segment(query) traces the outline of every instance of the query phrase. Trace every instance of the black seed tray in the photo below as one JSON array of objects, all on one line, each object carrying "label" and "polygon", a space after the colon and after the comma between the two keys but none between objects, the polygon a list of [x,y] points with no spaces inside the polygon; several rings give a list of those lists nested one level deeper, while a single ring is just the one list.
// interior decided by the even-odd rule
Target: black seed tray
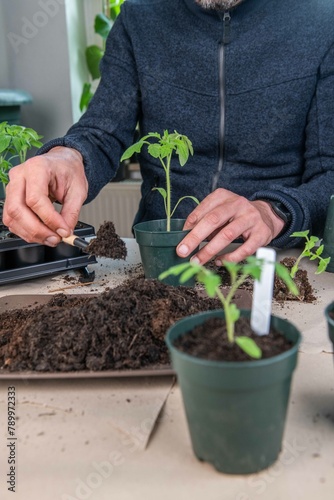
[{"label": "black seed tray", "polygon": [[[81,249],[62,243],[55,248],[33,243],[28,243],[21,239],[13,235],[9,237],[7,228],[0,225],[0,285],[12,282],[25,280],[62,272],[67,272],[73,269],[80,269],[85,270],[86,266],[97,262],[95,256],[84,253]],[[79,221],[73,233],[81,237],[91,237],[95,235],[94,227]]]}]

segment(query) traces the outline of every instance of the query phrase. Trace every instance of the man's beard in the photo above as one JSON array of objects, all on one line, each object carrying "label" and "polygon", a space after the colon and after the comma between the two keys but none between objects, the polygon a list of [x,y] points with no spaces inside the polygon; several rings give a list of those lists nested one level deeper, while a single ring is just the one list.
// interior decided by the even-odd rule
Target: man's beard
[{"label": "man's beard", "polygon": [[243,1],[245,0],[195,0],[198,4],[204,8],[209,9],[220,9],[227,10],[237,5]]}]

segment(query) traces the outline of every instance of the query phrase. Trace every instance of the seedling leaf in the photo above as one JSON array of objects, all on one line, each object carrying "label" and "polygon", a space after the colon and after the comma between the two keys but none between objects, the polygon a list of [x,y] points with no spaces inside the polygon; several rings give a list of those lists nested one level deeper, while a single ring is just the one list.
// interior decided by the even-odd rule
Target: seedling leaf
[{"label": "seedling leaf", "polygon": [[123,154],[121,158],[121,161],[123,161],[130,158],[136,153],[140,153],[142,147],[145,143],[147,141],[141,140],[137,142],[129,147]]},{"label": "seedling leaf", "polygon": [[244,336],[240,336],[235,338],[235,341],[238,346],[247,354],[252,358],[256,359],[260,359],[262,356],[262,352],[253,339]]},{"label": "seedling leaf", "polygon": [[161,194],[164,199],[168,198],[167,197],[167,193],[165,189],[160,187],[156,187],[152,188],[152,191],[156,190],[157,191]]},{"label": "seedling leaf", "polygon": [[292,272],[293,267],[290,272],[290,274],[288,270],[285,266],[279,263],[275,263],[275,270],[278,277],[282,279],[287,286],[289,290],[293,295],[297,296],[299,293],[299,291],[295,283],[292,278],[293,277]]},{"label": "seedling leaf", "polygon": [[295,232],[290,235],[291,237],[295,237],[306,238],[308,236],[309,232],[309,230],[304,230],[306,231],[296,232]]}]

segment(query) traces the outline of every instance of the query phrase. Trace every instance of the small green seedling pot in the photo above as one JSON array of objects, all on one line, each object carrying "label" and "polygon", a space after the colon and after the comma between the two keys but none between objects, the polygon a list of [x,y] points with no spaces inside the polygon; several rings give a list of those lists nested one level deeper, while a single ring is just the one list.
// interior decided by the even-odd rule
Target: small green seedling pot
[{"label": "small green seedling pot", "polygon": [[[162,272],[177,264],[184,262],[189,261],[190,257],[186,258],[179,257],[176,252],[176,248],[189,231],[184,231],[183,228],[185,221],[184,219],[171,219],[171,231],[166,231],[166,219],[156,220],[138,223],[134,227],[135,238],[139,246],[141,258],[144,270],[145,277],[157,279]],[[175,286],[180,285],[178,276],[170,276],[163,281],[163,283]],[[194,286],[196,280],[192,279],[183,284],[186,286]]]},{"label": "small green seedling pot", "polygon": [[326,307],[325,312],[325,317],[327,322],[328,334],[330,339],[333,344],[333,353],[334,351],[334,302],[332,302]]},{"label": "small green seedling pot", "polygon": [[[185,354],[173,346],[175,339],[212,317],[224,317],[223,309],[196,314],[183,319],[174,324],[167,332],[166,341],[181,390],[194,452],[199,460],[209,462],[220,472],[231,474],[248,474],[257,472],[268,467],[276,461],[281,450],[292,376],[297,363],[298,348],[301,338],[300,332],[287,320],[272,316],[271,321],[274,327],[293,343],[291,349],[273,358],[242,362],[224,362],[210,361]],[[241,310],[241,315],[249,317],[251,311]]]}]

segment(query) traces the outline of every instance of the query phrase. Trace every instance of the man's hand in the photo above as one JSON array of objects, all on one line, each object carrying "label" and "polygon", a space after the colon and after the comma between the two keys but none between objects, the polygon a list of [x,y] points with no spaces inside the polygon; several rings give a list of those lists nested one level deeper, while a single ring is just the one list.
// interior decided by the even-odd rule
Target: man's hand
[{"label": "man's hand", "polygon": [[[211,240],[191,259],[203,264],[212,259],[227,246],[237,238],[242,238],[245,242],[232,252],[224,254],[224,260],[238,262],[255,253],[258,248],[269,244],[282,230],[284,226],[284,221],[274,214],[269,204],[263,200],[249,201],[245,198],[223,188],[219,188],[205,198],[193,211],[187,218],[184,228],[191,231],[178,246],[177,251],[179,256],[186,257],[202,242],[207,239]],[[216,264],[221,265],[221,258],[217,257]]]},{"label": "man's hand", "polygon": [[[9,173],[10,181],[6,188],[6,196],[3,214],[3,222],[12,232],[26,241],[39,243],[54,247],[60,242],[62,237],[69,236],[76,225],[81,207],[87,196],[88,185],[84,170],[82,155],[74,149],[62,147],[55,147],[47,153],[28,160],[24,163],[11,169]],[[57,200],[62,204],[61,215],[56,211],[52,203]]]}]

